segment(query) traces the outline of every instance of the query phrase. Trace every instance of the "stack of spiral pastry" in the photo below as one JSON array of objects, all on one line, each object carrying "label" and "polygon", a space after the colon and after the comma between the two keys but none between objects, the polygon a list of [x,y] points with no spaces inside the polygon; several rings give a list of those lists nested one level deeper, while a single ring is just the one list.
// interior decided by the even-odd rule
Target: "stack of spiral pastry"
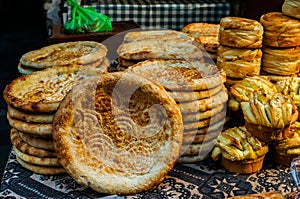
[{"label": "stack of spiral pastry", "polygon": [[263,48],[263,55],[261,69],[261,74],[264,75],[269,76],[272,82],[276,82],[290,77],[291,76],[295,76],[299,73],[300,57],[300,22],[299,20],[286,15],[281,12],[271,12],[265,14],[261,16],[260,21],[264,27]]},{"label": "stack of spiral pastry", "polygon": [[217,59],[217,66],[222,69],[226,72],[227,78],[225,85],[228,87],[248,76],[260,75],[260,69],[262,53],[261,51],[263,36],[263,26],[259,22],[255,20],[237,17],[223,17],[220,22],[220,26],[219,39],[220,45],[217,51],[218,58]]}]

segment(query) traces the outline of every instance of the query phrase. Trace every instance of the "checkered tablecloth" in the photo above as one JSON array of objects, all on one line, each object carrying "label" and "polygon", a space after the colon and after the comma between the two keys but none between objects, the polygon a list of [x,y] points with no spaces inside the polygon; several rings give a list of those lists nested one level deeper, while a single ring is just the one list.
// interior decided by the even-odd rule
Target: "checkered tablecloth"
[{"label": "checkered tablecloth", "polygon": [[[184,26],[190,23],[196,22],[219,23],[220,19],[225,16],[228,16],[230,11],[230,4],[225,0],[82,0],[80,4],[84,7],[92,6],[98,11],[110,17],[112,21],[121,21],[134,20],[142,29],[172,29],[179,30]],[[71,9],[69,6],[68,11],[67,19],[71,18]]]}]

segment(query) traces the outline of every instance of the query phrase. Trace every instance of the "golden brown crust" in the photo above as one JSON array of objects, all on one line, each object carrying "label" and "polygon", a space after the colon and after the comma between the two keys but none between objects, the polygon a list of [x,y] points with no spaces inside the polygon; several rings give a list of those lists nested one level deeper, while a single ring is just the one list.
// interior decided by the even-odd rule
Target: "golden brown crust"
[{"label": "golden brown crust", "polygon": [[261,170],[263,165],[264,157],[266,156],[262,156],[256,159],[252,160],[236,161],[232,161],[227,159],[222,156],[221,163],[222,166],[228,171],[233,173],[242,174],[249,174],[257,172]]},{"label": "golden brown crust", "polygon": [[[183,126],[180,112],[176,103],[161,86],[142,77],[129,73],[115,72],[98,77],[92,78],[73,88],[62,102],[54,118],[54,129],[53,133],[54,143],[59,160],[69,174],[79,183],[102,193],[121,194],[138,193],[149,189],[163,180],[178,158],[183,134]],[[126,110],[128,104],[130,109]]]},{"label": "golden brown crust", "polygon": [[52,134],[51,137],[47,138],[38,137],[34,136],[31,134],[26,133],[18,131],[19,134],[23,141],[34,147],[49,150],[55,150],[54,147],[53,141],[52,138]]},{"label": "golden brown crust", "polygon": [[15,107],[25,111],[34,112],[55,112],[58,107],[60,102],[64,97],[79,80],[86,77],[91,76],[102,73],[101,69],[86,68],[82,66],[70,66],[68,67],[53,67],[38,71],[32,74],[18,77],[5,87],[3,94],[3,98],[7,104]]},{"label": "golden brown crust", "polygon": [[195,22],[197,23],[192,23],[188,24],[182,28],[182,31],[189,34],[193,35],[194,37],[203,36],[214,36],[219,34],[219,30],[220,26],[219,24],[215,24],[200,22]]},{"label": "golden brown crust", "polygon": [[260,48],[262,47],[263,33],[263,26],[259,22],[255,20],[238,17],[225,17],[221,19],[220,24],[219,41],[221,45],[223,45],[240,48]]},{"label": "golden brown crust", "polygon": [[282,12],[270,12],[265,14],[264,14],[260,17],[260,21],[264,27],[263,44],[274,47],[290,47],[299,46],[300,44],[300,21],[283,14]]},{"label": "golden brown crust", "polygon": [[297,0],[285,0],[282,6],[282,12],[286,15],[300,19],[300,2]]},{"label": "golden brown crust", "polygon": [[299,72],[300,56],[300,47],[284,48],[277,48],[264,46],[262,49],[264,57],[263,56],[261,68],[265,71],[271,74],[284,75],[291,75],[295,74]]},{"label": "golden brown crust", "polygon": [[205,63],[193,62],[182,60],[146,60],[148,61],[140,62],[132,66],[127,69],[127,72],[138,74],[157,82],[161,85],[168,90],[185,90],[189,91],[200,90],[204,90],[216,87],[222,85],[226,78],[225,72],[219,69],[214,65]]},{"label": "golden brown crust", "polygon": [[219,42],[218,35],[213,35],[215,36],[200,36],[196,37],[195,41],[199,43],[206,51],[213,53],[217,52],[218,46],[219,46]]},{"label": "golden brown crust", "polygon": [[107,48],[102,44],[98,42],[92,41],[77,41],[73,42],[67,42],[49,45],[39,49],[30,51],[26,53],[20,58],[20,62],[22,65],[29,66],[33,68],[42,69],[54,66],[61,66],[72,65],[77,64],[82,65],[95,62],[96,61],[101,60],[106,56],[107,52]]}]

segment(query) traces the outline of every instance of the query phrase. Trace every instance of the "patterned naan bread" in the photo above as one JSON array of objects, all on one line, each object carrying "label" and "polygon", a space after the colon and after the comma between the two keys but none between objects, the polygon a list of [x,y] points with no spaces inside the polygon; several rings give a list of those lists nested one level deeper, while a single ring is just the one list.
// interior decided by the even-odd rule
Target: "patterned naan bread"
[{"label": "patterned naan bread", "polygon": [[138,75],[122,72],[116,72],[88,79],[80,84],[75,86],[62,102],[54,118],[53,142],[60,162],[72,178],[79,183],[100,192],[112,194],[131,194],[141,192],[149,189],[161,182],[175,163],[179,155],[183,134],[183,126],[180,112],[176,103],[161,86]]},{"label": "patterned naan bread", "polygon": [[28,75],[21,76],[15,79],[9,84],[4,88],[3,96],[7,104],[25,111],[36,112],[55,112],[58,107],[60,102],[76,83],[81,79],[85,77],[90,76],[100,73],[102,71],[97,69],[91,68],[86,68],[82,66],[70,66],[66,67],[53,67],[38,71],[32,74]]}]

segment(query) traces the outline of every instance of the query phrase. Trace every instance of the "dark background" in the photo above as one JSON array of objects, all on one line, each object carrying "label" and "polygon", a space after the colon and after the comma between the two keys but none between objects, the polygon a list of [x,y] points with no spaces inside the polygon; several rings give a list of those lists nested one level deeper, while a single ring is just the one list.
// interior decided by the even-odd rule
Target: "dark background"
[{"label": "dark background", "polygon": [[[44,1],[40,0],[0,0],[0,62],[0,85],[1,90],[0,107],[0,179],[2,178],[3,170],[6,164],[8,155],[11,149],[11,145],[9,135],[10,126],[8,124],[6,117],[6,105],[2,96],[3,90],[7,84],[20,75],[17,69],[18,61],[23,54],[31,50],[37,49],[43,46],[47,45],[48,32],[46,22],[46,15],[43,7]],[[273,11],[280,11],[284,0],[229,0],[232,4],[232,10],[231,15],[234,15],[259,20],[259,18],[262,14]]]}]

